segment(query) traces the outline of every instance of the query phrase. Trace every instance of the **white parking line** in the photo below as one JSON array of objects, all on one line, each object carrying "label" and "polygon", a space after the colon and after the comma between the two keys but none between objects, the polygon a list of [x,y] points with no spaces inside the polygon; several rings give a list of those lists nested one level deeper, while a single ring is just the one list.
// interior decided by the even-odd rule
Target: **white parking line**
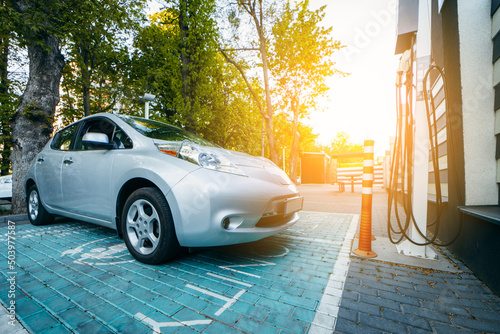
[{"label": "white parking line", "polygon": [[337,321],[338,313],[342,296],[343,289],[350,263],[350,253],[360,216],[358,215],[354,215],[344,238],[340,252],[329,278],[329,280],[319,305],[314,319],[309,330],[308,334],[333,333],[335,329]]},{"label": "white parking line", "polygon": [[227,281],[228,281],[245,286],[250,287],[252,287],[252,285],[244,282],[239,281],[226,277],[218,275],[208,272],[207,271],[207,275],[217,278]]},{"label": "white parking line", "polygon": [[217,316],[221,315],[224,311],[228,309],[238,300],[241,295],[247,291],[245,290],[240,290],[236,295],[223,306],[214,314]]},{"label": "white parking line", "polygon": [[239,265],[237,265],[219,266],[219,268],[231,271],[250,276],[257,278],[261,278],[261,276],[253,274],[244,271],[240,271],[233,268],[237,268],[254,267],[269,266],[276,265],[276,263],[273,263],[261,260],[253,259],[249,259],[249,260],[257,262],[262,262],[260,263],[254,263]]},{"label": "white parking line", "polygon": [[204,294],[220,299],[227,302],[231,301],[231,298],[226,297],[216,293],[210,291],[205,289],[194,286],[190,284],[186,284],[186,287],[203,293]]},{"label": "white parking line", "polygon": [[197,320],[177,322],[178,321],[170,322],[157,322],[154,320],[150,318],[139,312],[135,314],[136,319],[137,318],[141,321],[145,322],[152,326],[154,331],[160,333],[161,333],[161,328],[164,327],[171,327],[190,326],[203,325],[207,325],[212,323],[212,320]]},{"label": "white parking line", "polygon": [[197,287],[187,283],[186,287],[203,293],[204,294],[217,298],[226,302],[215,314],[216,316],[220,316],[221,314],[235,303],[243,293],[244,293],[248,290],[243,289],[239,291],[236,295],[231,298],[226,297],[221,295],[202,288]]}]

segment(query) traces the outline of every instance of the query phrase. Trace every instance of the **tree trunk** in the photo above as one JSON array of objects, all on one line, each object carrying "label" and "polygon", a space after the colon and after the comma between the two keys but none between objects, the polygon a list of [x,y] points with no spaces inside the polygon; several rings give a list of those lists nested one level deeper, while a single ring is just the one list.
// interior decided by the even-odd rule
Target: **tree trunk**
[{"label": "tree trunk", "polygon": [[179,26],[181,39],[180,46],[181,69],[182,83],[182,96],[185,110],[187,113],[187,120],[185,128],[188,131],[195,132],[192,116],[193,115],[192,96],[192,91],[190,82],[191,74],[191,60],[188,53],[187,41],[189,33],[189,27],[187,22],[188,10],[189,5],[187,0],[181,0],[179,3]]},{"label": "tree trunk", "polygon": [[268,144],[270,152],[270,157],[273,162],[277,164],[279,160],[279,156],[275,146],[273,124],[273,110],[270,90],[269,85],[268,65],[267,58],[267,54],[265,42],[261,40],[261,52],[263,67],[264,78],[266,101],[266,106],[267,114],[266,123]]},{"label": "tree trunk", "polygon": [[1,152],[0,171],[0,175],[5,175],[9,174],[10,165],[11,143],[11,137],[9,121],[12,114],[11,107],[12,109],[9,93],[8,68],[8,59],[10,43],[10,36],[7,34],[3,34],[0,38],[0,114],[0,124],[2,136],[0,143],[3,147]]},{"label": "tree trunk", "polygon": [[266,108],[268,117],[266,121],[268,144],[270,152],[270,157],[272,161],[277,165],[279,161],[279,155],[277,151],[275,146],[273,124],[273,114],[274,114],[269,83],[269,70],[268,66],[267,45],[264,34],[263,25],[263,19],[262,0],[259,0],[259,4],[260,10],[259,17],[257,17],[257,13],[255,11],[253,16],[259,38],[259,46],[261,55],[263,70],[264,81],[266,101]]},{"label": "tree trunk", "polygon": [[88,51],[85,45],[80,45],[79,49],[83,60],[83,65],[81,68],[82,83],[83,103],[84,116],[90,116],[91,112],[90,111],[90,96],[91,76],[91,72],[89,64],[90,64],[90,56]]},{"label": "tree trunk", "polygon": [[266,126],[266,132],[268,140],[268,144],[270,153],[270,158],[275,164],[279,164],[279,155],[276,149],[274,138],[273,121],[273,111],[271,95],[269,83],[269,74],[267,50],[267,44],[265,38],[263,24],[263,17],[262,0],[258,0],[259,9],[259,13],[257,13],[256,2],[248,0],[239,0],[238,4],[243,7],[252,18],[259,38],[259,50],[261,54],[262,65],[263,67],[264,84],[266,100],[266,117],[264,117]]},{"label": "tree trunk", "polygon": [[292,132],[293,130],[292,139],[292,145],[289,164],[290,172],[290,177],[293,182],[297,184],[297,171],[299,151],[299,140],[300,138],[298,132],[298,128],[300,108],[299,99],[298,97],[294,97],[291,103],[293,114],[294,115],[293,119]]},{"label": "tree trunk", "polygon": [[90,90],[89,86],[86,81],[87,77],[83,75],[82,74],[83,79],[82,88],[83,98],[83,102],[84,116],[90,116]]},{"label": "tree trunk", "polygon": [[25,177],[32,161],[45,145],[52,133],[55,108],[59,101],[59,87],[64,63],[64,59],[59,48],[59,41],[54,37],[45,35],[43,39],[44,45],[40,43],[28,43],[28,54],[30,62],[28,82],[12,122],[13,150],[11,158],[13,170],[13,187],[12,210],[14,214],[26,212],[25,189]]}]

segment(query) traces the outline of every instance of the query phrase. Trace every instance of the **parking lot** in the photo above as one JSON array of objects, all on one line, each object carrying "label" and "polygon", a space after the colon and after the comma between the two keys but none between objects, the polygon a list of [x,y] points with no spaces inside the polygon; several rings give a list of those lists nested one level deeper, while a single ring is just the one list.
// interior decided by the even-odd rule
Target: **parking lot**
[{"label": "parking lot", "polygon": [[[439,251],[448,265],[440,269],[431,269],[435,265],[421,264],[404,264],[383,259],[381,252],[376,259],[361,259],[350,256],[351,245],[359,223],[361,192],[339,192],[336,186],[304,185],[299,188],[305,200],[300,222],[285,232],[257,242],[233,246],[200,249],[160,266],[150,266],[134,261],[115,232],[92,225],[60,218],[51,226],[33,227],[22,216],[12,217],[13,224],[0,217],[1,274],[5,279],[0,281],[0,333],[194,333],[341,333],[500,333],[500,299],[459,260],[443,248]],[[373,200],[372,230],[378,241],[387,238],[387,195],[383,189],[375,189]],[[8,309],[22,323],[11,327]],[[9,260],[17,263],[9,269]]]},{"label": "parking lot", "polygon": [[[15,232],[13,252],[2,251],[3,260],[2,275],[5,279],[0,286],[2,302],[5,306],[13,305],[16,316],[27,330],[34,333],[59,333],[70,332],[93,333],[117,332],[122,333],[149,333],[153,331],[164,333],[204,332],[209,333],[247,332],[271,333],[286,332],[301,333],[328,330],[334,326],[342,293],[343,282],[347,275],[350,246],[359,219],[358,215],[312,212],[302,212],[300,221],[286,232],[257,242],[233,246],[200,249],[161,266],[145,265],[134,260],[114,231],[79,222],[60,220],[54,225],[38,227],[20,223],[1,228],[2,244],[6,248],[10,230]],[[16,261],[14,266],[7,267],[8,259]]]}]

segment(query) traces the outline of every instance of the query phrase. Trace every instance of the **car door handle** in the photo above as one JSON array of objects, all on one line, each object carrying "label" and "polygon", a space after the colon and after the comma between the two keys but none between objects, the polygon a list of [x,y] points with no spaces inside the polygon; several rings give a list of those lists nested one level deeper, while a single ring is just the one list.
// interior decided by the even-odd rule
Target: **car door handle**
[{"label": "car door handle", "polygon": [[37,162],[42,163],[40,162],[44,162],[44,158],[42,157],[41,157],[37,159]]},{"label": "car door handle", "polygon": [[73,160],[71,159],[65,159],[63,162],[63,163],[68,165],[73,163]]}]

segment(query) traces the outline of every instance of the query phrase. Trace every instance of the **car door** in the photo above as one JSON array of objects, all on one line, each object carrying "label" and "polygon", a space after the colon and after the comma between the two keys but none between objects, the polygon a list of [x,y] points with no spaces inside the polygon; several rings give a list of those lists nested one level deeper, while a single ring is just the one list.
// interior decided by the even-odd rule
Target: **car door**
[{"label": "car door", "polygon": [[118,144],[114,149],[98,149],[85,146],[82,142],[83,136],[88,132],[103,133],[107,135],[111,144],[115,138],[115,133],[118,128],[113,122],[106,118],[93,118],[86,121],[81,127],[75,140],[75,150],[67,153],[63,158],[62,167],[62,191],[64,204],[70,212],[81,215],[102,220],[111,221],[113,216],[114,210],[113,204],[116,196],[113,192],[111,184],[112,176],[112,168],[116,154],[116,150],[120,149]]},{"label": "car door", "polygon": [[73,140],[80,124],[76,123],[63,129],[55,134],[53,139],[49,148],[43,150],[36,158],[36,168],[35,170],[37,186],[42,200],[45,204],[53,208],[65,210],[62,197],[61,178],[61,167],[64,157],[72,148]]}]

